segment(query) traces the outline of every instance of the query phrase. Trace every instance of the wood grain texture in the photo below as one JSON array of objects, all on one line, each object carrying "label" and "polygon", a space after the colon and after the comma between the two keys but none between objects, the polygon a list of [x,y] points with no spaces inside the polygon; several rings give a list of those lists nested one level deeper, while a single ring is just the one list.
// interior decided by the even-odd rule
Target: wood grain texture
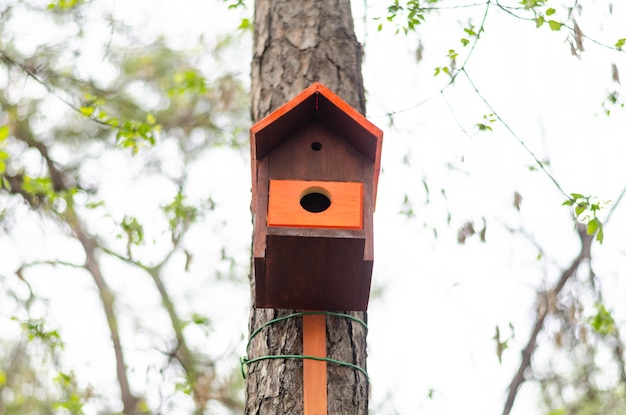
[{"label": "wood grain texture", "polygon": [[[327,415],[327,363],[324,361],[319,361],[307,359],[303,361],[304,397],[304,415]],[[326,319],[324,315],[316,315],[310,314],[303,316],[303,354],[307,356],[312,356],[322,358],[326,358]]]},{"label": "wood grain texture", "polygon": [[[298,131],[269,154],[269,179],[278,179],[322,180],[343,181],[363,181],[367,169],[373,170],[373,163],[359,152],[342,137],[325,125],[318,123],[313,123]],[[321,151],[314,151],[311,147],[313,142],[318,142],[323,145]]]},{"label": "wood grain texture", "polygon": [[[256,122],[286,102],[312,83],[319,80],[361,113],[365,114],[365,101],[361,70],[361,48],[355,36],[349,0],[292,1],[288,0],[256,0],[255,5],[253,52],[251,72],[252,120]],[[246,415],[279,415],[303,413],[302,362],[295,360],[265,360],[251,366],[246,381]],[[369,393],[367,381],[362,374],[350,368],[328,365],[328,411],[334,415],[367,415]],[[366,332],[359,324],[339,317],[327,317],[327,356],[366,367]],[[298,354],[302,352],[301,322],[295,318],[266,329],[253,339],[248,354],[252,357],[274,354]],[[254,330],[268,320],[294,311],[252,308],[249,329]],[[366,319],[366,312],[350,314]],[[263,220],[257,213],[256,221]]]},{"label": "wood grain texture", "polygon": [[267,235],[267,256],[265,260],[265,273],[263,283],[257,280],[257,286],[263,290],[264,298],[257,298],[256,307],[296,308],[333,311],[352,310],[367,310],[369,295],[369,281],[369,277],[363,278],[368,263],[363,261],[363,256],[365,241],[361,239],[325,238],[314,238],[298,236],[279,236]]},{"label": "wood grain texture", "polygon": [[[295,180],[271,180],[270,185],[267,226],[346,229],[363,229],[363,184],[358,182],[305,181]],[[310,212],[300,205],[304,195],[314,192],[327,196],[329,203],[328,209],[318,212]]]}]

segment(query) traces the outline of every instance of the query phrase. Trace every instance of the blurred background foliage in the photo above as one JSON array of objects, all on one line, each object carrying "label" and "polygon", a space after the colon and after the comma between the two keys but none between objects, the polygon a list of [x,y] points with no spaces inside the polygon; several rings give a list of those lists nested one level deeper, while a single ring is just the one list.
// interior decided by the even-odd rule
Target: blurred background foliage
[{"label": "blurred background foliage", "polygon": [[[249,218],[248,200],[231,200],[223,194],[248,197],[249,182],[229,175],[224,165],[247,171],[248,91],[248,68],[252,10],[241,1],[215,2],[211,7],[231,8],[232,22],[216,22],[206,15],[207,34],[184,34],[185,22],[171,22],[174,28],[150,26],[150,17],[116,2],[69,0],[6,0],[0,4],[0,362],[0,414],[99,414],[242,413],[242,382],[237,361],[243,338],[235,344],[223,340],[243,334],[249,301],[247,281],[250,240],[249,220],[232,222],[233,214]],[[569,235],[581,250],[570,262],[556,258],[523,227],[500,223],[486,212],[452,210],[455,188],[415,167],[420,153],[407,151],[397,161],[418,183],[396,203],[405,230],[414,226],[432,231],[432,241],[450,233],[462,249],[491,243],[489,232],[502,232],[512,239],[511,245],[538,252],[533,274],[523,282],[536,290],[534,308],[524,324],[496,325],[492,343],[495,361],[513,360],[513,347],[521,353],[518,371],[503,387],[514,399],[523,382],[531,383],[542,400],[542,412],[551,415],[626,414],[624,347],[619,316],[605,302],[606,289],[594,268],[591,245],[625,194],[608,204],[581,194],[563,194],[568,215],[587,222]],[[577,25],[586,15],[575,0],[567,13],[542,1],[505,2],[489,1],[455,8],[434,0],[394,2],[372,19],[381,32],[390,27],[403,36],[429,24],[432,14],[465,13],[482,6],[527,22],[530,29],[564,33],[575,58],[583,53],[583,41],[592,44]],[[443,97],[453,116],[445,119],[469,136],[446,96],[469,76],[465,67],[476,43],[488,40],[479,15],[455,20],[456,49],[444,48],[434,73],[449,80],[435,96]],[[606,116],[624,116],[618,66],[614,64],[607,85]],[[505,123],[496,112],[472,120],[477,134],[497,134]],[[510,184],[511,211],[519,212],[531,203]],[[384,113],[386,137],[397,133],[396,124],[402,113]],[[464,155],[448,166],[448,171],[470,177]],[[394,414],[392,397],[371,407],[373,413]],[[536,160],[527,170],[549,170],[549,160]],[[624,38],[607,44],[613,52],[623,53]],[[240,310],[241,327],[229,327],[233,310]],[[419,39],[415,48],[416,62],[423,62],[424,46]],[[421,217],[433,205],[439,222]],[[430,388],[427,400],[437,399],[438,391]],[[385,286],[374,286],[375,296],[382,296]],[[518,326],[529,326],[528,339]],[[189,20],[197,11],[187,10]]]},{"label": "blurred background foliage", "polygon": [[[0,222],[4,241],[15,246],[3,245],[0,302],[2,341],[0,352],[0,414],[168,413],[176,404],[194,413],[241,409],[242,383],[234,364],[233,345],[206,350],[215,330],[205,308],[197,310],[197,284],[209,284],[218,280],[240,289],[247,286],[247,265],[235,262],[219,234],[225,223],[208,219],[216,207],[209,190],[189,183],[189,170],[203,170],[209,152],[226,148],[241,164],[245,159],[248,122],[247,79],[221,63],[224,54],[246,45],[247,32],[235,32],[206,40],[202,35],[180,48],[158,33],[147,33],[124,21],[109,2],[64,1],[46,2],[11,0],[0,5]],[[86,338],[93,327],[108,327],[108,335],[97,337],[91,345],[112,341],[112,351],[102,358],[111,369],[99,374],[97,366],[83,370],[71,356],[76,351],[75,333],[66,333],[60,328],[75,323]],[[153,292],[150,304],[118,295],[118,288],[141,276],[148,277],[139,288]],[[54,285],[72,316],[90,315],[70,321],[50,311],[59,305],[49,284]],[[214,234],[212,252],[197,243],[198,235],[187,237],[195,231]],[[75,299],[82,290],[87,292],[87,305]],[[27,250],[16,241],[35,240]],[[148,348],[150,357],[134,359]],[[133,330],[142,340],[129,339]],[[64,340],[75,346],[66,350]],[[102,389],[97,382],[110,385]]]}]

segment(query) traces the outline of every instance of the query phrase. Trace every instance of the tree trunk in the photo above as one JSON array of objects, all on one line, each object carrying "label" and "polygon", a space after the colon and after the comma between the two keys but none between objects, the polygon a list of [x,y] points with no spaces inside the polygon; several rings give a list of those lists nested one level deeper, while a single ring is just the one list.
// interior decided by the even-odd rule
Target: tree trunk
[{"label": "tree trunk", "polygon": [[[356,39],[349,0],[292,1],[288,0],[257,0],[255,6],[253,55],[251,75],[252,120],[256,122],[292,98],[312,83],[318,81],[325,85],[361,113],[365,112],[364,90],[361,71],[361,46]],[[246,382],[246,414],[266,415],[303,414],[303,364],[301,359],[268,359],[249,364]],[[368,406],[368,383],[364,375],[355,369],[328,363],[328,413],[333,415],[344,414],[349,415],[366,414]],[[329,358],[365,367],[366,361],[366,330],[358,323],[345,318],[327,316],[326,320],[327,328],[327,354]],[[249,359],[273,355],[302,355],[302,320],[298,316],[264,327],[252,340],[248,350]],[[291,313],[295,310],[256,309],[252,307],[249,328],[251,333],[268,321]],[[366,313],[349,313],[365,321]],[[254,292],[254,278],[252,278],[252,292]]]}]

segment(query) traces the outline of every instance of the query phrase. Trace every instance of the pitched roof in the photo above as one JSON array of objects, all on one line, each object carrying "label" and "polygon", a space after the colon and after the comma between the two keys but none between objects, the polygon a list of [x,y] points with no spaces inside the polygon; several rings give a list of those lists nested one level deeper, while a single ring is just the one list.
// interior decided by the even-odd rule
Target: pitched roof
[{"label": "pitched roof", "polygon": [[316,82],[304,90],[298,95],[252,126],[250,130],[250,138],[253,169],[253,187],[255,187],[255,161],[265,156],[282,142],[304,126],[312,122],[319,120],[344,138],[351,145],[374,163],[374,171],[373,196],[375,201],[380,164],[383,132],[358,112],[321,83]]}]

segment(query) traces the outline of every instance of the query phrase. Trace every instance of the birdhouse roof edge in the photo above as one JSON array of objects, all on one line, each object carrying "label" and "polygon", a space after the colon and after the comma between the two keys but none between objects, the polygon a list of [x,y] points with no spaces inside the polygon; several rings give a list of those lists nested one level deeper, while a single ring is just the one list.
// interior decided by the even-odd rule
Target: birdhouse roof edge
[{"label": "birdhouse roof edge", "polygon": [[[251,144],[255,147],[252,154],[256,157],[261,157],[268,153],[271,149],[259,152],[257,139],[257,135],[262,134],[263,130],[277,123],[284,122],[284,117],[299,107],[306,104],[307,99],[319,94],[339,110],[342,115],[369,133],[376,142],[374,154],[367,154],[371,152],[364,151],[373,161],[379,162],[381,154],[381,146],[383,131],[371,122],[362,114],[355,109],[328,88],[319,82],[315,82],[301,92],[293,98],[254,124],[250,128],[250,134]],[[303,121],[309,121],[314,119],[320,115],[324,116],[324,109],[319,106],[316,98],[315,108],[315,112],[307,117],[303,117]],[[358,141],[351,140],[351,145],[363,151],[361,147]],[[287,137],[289,133],[285,133],[283,137],[276,139],[276,146]]]}]

